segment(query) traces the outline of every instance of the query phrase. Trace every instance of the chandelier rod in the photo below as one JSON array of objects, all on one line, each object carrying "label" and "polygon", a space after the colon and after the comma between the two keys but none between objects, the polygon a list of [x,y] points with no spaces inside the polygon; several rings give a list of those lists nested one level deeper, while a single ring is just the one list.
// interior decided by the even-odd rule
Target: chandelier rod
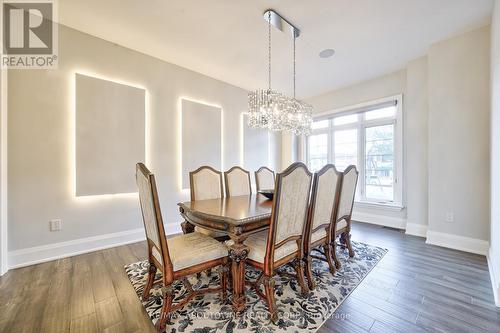
[{"label": "chandelier rod", "polygon": [[296,99],[296,37],[294,33],[293,38],[293,98]]},{"label": "chandelier rod", "polygon": [[269,92],[271,89],[271,13],[269,10],[268,15],[268,86]]}]

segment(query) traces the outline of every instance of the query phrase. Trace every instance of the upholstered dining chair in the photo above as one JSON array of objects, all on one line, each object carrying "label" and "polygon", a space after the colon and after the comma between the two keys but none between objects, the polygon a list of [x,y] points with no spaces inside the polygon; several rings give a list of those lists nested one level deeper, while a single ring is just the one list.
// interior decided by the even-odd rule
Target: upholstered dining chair
[{"label": "upholstered dining chair", "polygon": [[[355,197],[358,178],[358,171],[354,165],[350,165],[343,172],[338,208],[335,221],[335,234],[333,238],[335,240],[339,235],[341,244],[347,247],[350,257],[354,257],[355,254],[352,247],[350,229],[351,231],[351,220],[354,201]],[[341,264],[337,257],[336,250],[336,243],[332,241],[334,259],[337,269],[341,267]]]},{"label": "upholstered dining chair", "polygon": [[263,166],[256,171],[255,172],[255,178],[257,191],[264,190],[270,190],[274,189],[275,183],[275,172],[267,167]]},{"label": "upholstered dining chair", "polygon": [[[253,286],[260,297],[266,301],[273,322],[277,321],[277,314],[274,297],[275,276],[277,268],[289,263],[293,263],[296,273],[294,277],[298,279],[302,294],[306,294],[308,290],[304,280],[303,243],[303,236],[305,231],[312,175],[303,163],[298,162],[291,165],[281,173],[277,175],[270,225],[269,229],[250,235],[243,243],[249,247],[248,257],[246,262],[250,265],[263,271],[255,282],[247,281],[247,283]],[[259,289],[262,283],[264,287],[264,293]]]},{"label": "upholstered dining chair", "polygon": [[[333,248],[332,243],[334,239],[332,238],[335,219],[337,212],[342,177],[342,173],[337,171],[334,165],[328,164],[314,174],[312,190],[304,244],[304,258],[306,265],[306,273],[309,289],[314,289],[316,285],[312,273],[312,258],[326,260],[329,266],[330,272],[334,275],[336,268],[333,258]],[[321,252],[321,248],[325,257],[318,257],[311,254],[312,250],[317,250]]]},{"label": "upholstered dining chair", "polygon": [[236,196],[249,195],[252,193],[251,188],[250,173],[239,166],[235,166],[224,172],[224,176],[226,197]]},{"label": "upholstered dining chair", "polygon": [[[143,300],[147,300],[153,285],[159,282],[163,283],[162,291],[163,303],[156,327],[158,331],[162,332],[166,325],[170,313],[182,307],[195,296],[211,292],[221,292],[221,299],[225,302],[226,295],[228,254],[225,245],[210,237],[197,232],[177,236],[167,239],[165,233],[158,197],[154,175],[141,163],[137,163],[136,168],[136,180],[139,191],[140,203],[147,240],[149,267],[147,282],[142,295]],[[214,288],[207,288],[194,290],[186,277],[219,266],[220,282],[220,287]],[[174,281],[182,281],[187,290],[187,297],[173,305],[174,293],[173,285]],[[155,280],[158,269],[162,273],[160,281]]]},{"label": "upholstered dining chair", "polygon": [[[209,166],[201,166],[201,167],[189,173],[190,187],[190,193],[191,201],[202,200],[215,199],[223,197],[223,183],[222,172],[219,171]],[[222,241],[228,239],[226,235],[223,233],[199,227],[195,227],[194,230]],[[187,223],[182,223],[184,234],[191,232],[193,231],[185,227]]]}]

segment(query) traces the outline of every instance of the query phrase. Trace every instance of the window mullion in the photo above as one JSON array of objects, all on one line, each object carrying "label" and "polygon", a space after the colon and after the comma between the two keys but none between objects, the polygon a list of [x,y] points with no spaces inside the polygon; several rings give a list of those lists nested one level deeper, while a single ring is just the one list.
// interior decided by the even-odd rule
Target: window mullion
[{"label": "window mullion", "polygon": [[362,120],[358,126],[358,167],[360,175],[360,179],[358,181],[360,182],[361,200],[366,200],[366,172],[365,167],[366,169],[365,156],[365,128]]},{"label": "window mullion", "polygon": [[328,158],[329,163],[334,164],[335,158],[335,134],[335,129],[333,125],[333,120],[334,119],[330,120],[329,143],[330,143],[329,156],[329,160]]}]

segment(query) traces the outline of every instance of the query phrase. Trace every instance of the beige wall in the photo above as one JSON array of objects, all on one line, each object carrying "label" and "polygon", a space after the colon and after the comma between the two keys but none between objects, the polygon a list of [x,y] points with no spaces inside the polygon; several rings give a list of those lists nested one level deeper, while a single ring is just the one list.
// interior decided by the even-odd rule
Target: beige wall
[{"label": "beige wall", "polygon": [[[429,78],[429,135],[428,139],[429,185],[429,231],[461,236],[481,240],[489,240],[489,159],[489,135],[490,99],[489,88],[490,66],[490,26],[482,28],[436,44],[431,47],[428,54]],[[445,221],[447,212],[453,213],[455,221],[451,224]]]},{"label": "beige wall", "polygon": [[[176,230],[181,219],[176,205],[179,201],[188,200],[188,191],[180,192],[178,150],[179,140],[178,125],[179,97],[185,97],[222,106],[224,119],[223,134],[223,157],[225,169],[240,162],[240,113],[247,109],[247,91],[236,87],[62,26],[59,31],[59,70],[10,70],[8,79],[9,89],[9,251],[93,236],[98,236],[142,227],[137,195],[94,197],[76,200],[72,193],[72,178],[74,171],[72,138],[73,72],[81,70],[88,74],[94,73],[101,77],[141,86],[147,89],[149,109],[147,127],[149,166],[156,173],[164,219],[168,231]],[[57,218],[62,219],[63,223],[61,232],[49,232],[48,221]],[[204,124],[199,124],[200,131]]]},{"label": "beige wall", "polygon": [[492,279],[494,286],[497,306],[500,306],[500,1],[495,1],[495,7],[493,16],[491,38],[492,43],[491,52],[491,105],[492,109],[491,122],[491,227],[490,238],[491,246],[489,254],[489,259],[491,264],[490,268],[493,270]]},{"label": "beige wall", "polygon": [[7,270],[8,265],[7,260],[7,242],[8,238],[7,232],[8,228],[7,221],[7,145],[7,71],[3,67],[0,71],[0,275],[4,274]]},{"label": "beige wall", "polygon": [[357,84],[314,97],[308,99],[307,102],[312,104],[314,107],[314,112],[317,113],[338,109],[345,106],[349,106],[372,100],[379,99],[383,97],[404,93],[406,90],[406,70],[401,70],[396,72],[392,73]]},{"label": "beige wall", "polygon": [[404,100],[405,104],[404,124],[406,177],[407,221],[411,229],[411,224],[426,226],[428,225],[428,162],[427,158],[428,150],[428,68],[427,57],[425,56],[410,62],[407,67],[407,92]]}]

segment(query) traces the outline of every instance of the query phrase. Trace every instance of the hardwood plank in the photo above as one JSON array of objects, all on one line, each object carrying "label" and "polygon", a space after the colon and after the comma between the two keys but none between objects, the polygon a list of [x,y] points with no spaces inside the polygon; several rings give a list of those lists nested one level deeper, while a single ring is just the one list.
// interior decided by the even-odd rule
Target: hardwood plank
[{"label": "hardwood plank", "polygon": [[121,322],[120,322],[116,324],[103,330],[102,332],[105,333],[121,333],[126,331],[123,323]]},{"label": "hardwood plank", "polygon": [[349,297],[345,302],[351,306],[356,310],[372,318],[385,324],[393,329],[403,331],[412,329],[411,330],[415,332],[423,333],[426,331],[420,328],[410,321],[401,318],[405,318],[405,314],[399,313],[389,313],[372,305],[366,303],[360,300],[353,297]]},{"label": "hardwood plank", "polygon": [[399,330],[395,328],[378,321],[375,321],[369,332],[372,333],[394,333],[392,332],[401,333],[405,333],[410,331],[411,330],[405,331]]},{"label": "hardwood plank", "polygon": [[95,302],[98,303],[108,298],[115,297],[115,293],[112,281],[110,277],[106,268],[106,263],[103,256],[101,252],[97,252],[90,255],[88,259],[91,271],[91,280],[94,299]]},{"label": "hardwood plank", "polygon": [[112,297],[107,299],[100,302],[96,303],[96,312],[100,330],[103,331],[103,330],[119,323],[123,321],[123,317],[122,312],[120,306],[116,297]]},{"label": "hardwood plank", "polygon": [[348,306],[341,305],[334,314],[328,321],[330,325],[324,327],[331,327],[331,325],[338,325],[338,322],[347,321],[354,323],[357,326],[361,328],[366,331],[369,331],[372,326],[374,322],[374,319],[369,317],[347,305]]},{"label": "hardwood plank", "polygon": [[92,314],[83,316],[82,316],[78,318],[71,321],[71,325],[70,330],[71,333],[95,333],[99,332],[98,328],[97,319],[95,313]]},{"label": "hardwood plank", "polygon": [[359,293],[354,292],[351,296],[352,297],[359,300],[365,304],[368,304],[373,306],[397,317],[411,323],[415,323],[418,315],[418,311],[410,305],[400,306],[402,305],[397,305],[367,294]]},{"label": "hardwood plank", "polygon": [[84,316],[88,317],[90,315],[95,314],[94,299],[92,288],[91,275],[91,271],[87,259],[89,255],[81,255],[81,256],[74,257],[74,259],[71,294],[71,302],[70,306],[71,310],[71,317],[72,321]]},{"label": "hardwood plank", "polygon": [[143,260],[147,259],[147,254],[148,256],[147,249],[147,245],[145,241],[142,241],[144,242],[140,242],[131,244],[128,246],[133,253],[139,260]]},{"label": "hardwood plank", "polygon": [[358,318],[361,317],[367,318],[369,320],[362,319],[362,321],[350,320],[355,318],[349,318],[350,315],[357,316],[350,312],[343,312],[349,315],[344,318],[339,318],[333,317],[325,322],[325,323],[316,333],[338,332],[342,332],[364,333],[368,332],[371,327],[373,320],[359,313],[357,313]]},{"label": "hardwood plank", "polygon": [[71,320],[70,304],[71,296],[71,280],[73,267],[72,267],[72,258],[66,258],[57,261],[51,281],[48,297],[40,327],[40,333],[65,332],[69,332]]},{"label": "hardwood plank", "polygon": [[130,260],[130,249],[126,246],[117,248],[109,249],[103,252],[104,257],[107,264],[106,266],[113,282],[114,289],[121,309],[123,314],[123,326],[126,332],[134,332],[141,329],[147,332],[156,332],[153,325],[128,279],[124,269],[124,265],[129,262],[135,262]]},{"label": "hardwood plank", "polygon": [[36,266],[33,271],[30,283],[24,287],[24,293],[19,300],[22,304],[16,314],[13,325],[11,327],[11,332],[37,332],[39,329],[39,324],[42,320],[44,311],[44,308],[48,298],[48,294],[53,270],[55,266],[55,262],[48,262]]}]

